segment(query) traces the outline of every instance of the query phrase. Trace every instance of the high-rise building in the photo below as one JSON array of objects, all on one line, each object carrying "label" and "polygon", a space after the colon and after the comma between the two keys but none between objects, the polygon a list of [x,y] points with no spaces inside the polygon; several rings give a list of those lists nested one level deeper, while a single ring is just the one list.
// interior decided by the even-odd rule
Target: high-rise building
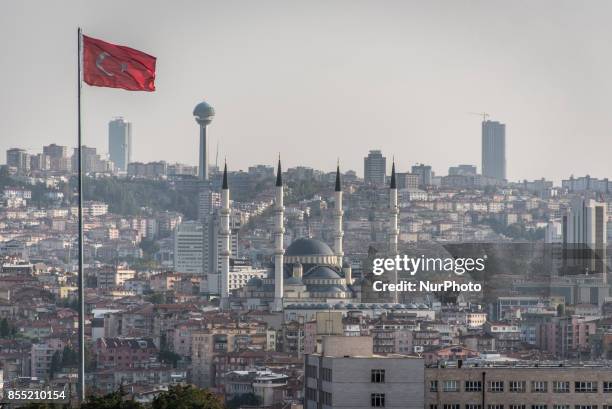
[{"label": "high-rise building", "polygon": [[6,151],[6,164],[10,167],[16,168],[18,172],[22,173],[29,172],[30,168],[30,156],[26,150],[18,148],[13,148]]},{"label": "high-rise building", "polygon": [[[209,285],[203,287],[203,291],[210,294],[219,294],[219,287],[216,283],[220,283],[219,276],[222,267],[220,254],[222,250],[223,238],[219,236],[220,216],[218,208],[210,217],[201,221],[203,234],[202,243],[203,248],[202,255],[202,266],[201,270],[207,277]],[[230,247],[233,259],[238,256],[238,229],[231,227],[229,233]]]},{"label": "high-rise building", "polygon": [[[97,149],[83,145],[81,149],[83,173],[112,173],[115,169],[114,163],[102,157],[97,153]],[[74,148],[72,159],[72,168],[74,172],[78,172],[78,149]]]},{"label": "high-rise building", "polygon": [[381,150],[371,150],[368,155],[368,156],[364,158],[364,179],[365,183],[370,184],[383,186],[385,182],[386,172],[386,158],[382,154]]},{"label": "high-rise building", "polygon": [[43,146],[43,153],[49,157],[50,162],[50,166],[49,170],[53,171],[64,172],[69,172],[71,169],[71,161],[68,155],[68,147],[54,144],[49,144],[51,145]]},{"label": "high-rise building", "polygon": [[396,173],[397,183],[397,189],[416,189],[419,187],[420,177],[419,175],[410,173]]},{"label": "high-rise building", "polygon": [[423,359],[401,355],[373,355],[373,337],[353,336],[323,336],[321,353],[305,354],[304,401],[304,409],[332,408],[390,408],[421,409],[425,407],[425,371]]},{"label": "high-rise building", "polygon": [[45,171],[50,170],[51,164],[50,157],[43,153],[38,153],[38,154],[30,156],[30,163],[32,171]]},{"label": "high-rise building", "polygon": [[493,178],[500,180],[506,180],[506,174],[505,124],[495,121],[486,120],[482,122],[482,176]]},{"label": "high-rise building", "polygon": [[476,166],[472,165],[464,164],[462,164],[457,166],[450,167],[449,166],[448,175],[453,176],[476,176],[477,174],[477,170]]},{"label": "high-rise building", "polygon": [[202,222],[197,221],[185,221],[178,225],[174,233],[174,268],[176,272],[198,274],[202,274],[204,249],[204,238]]},{"label": "high-rise building", "polygon": [[432,185],[433,172],[431,166],[422,164],[417,164],[412,166],[411,171],[412,175],[413,174],[419,175],[419,186],[428,186]]},{"label": "high-rise building", "polygon": [[583,273],[588,272],[602,274],[605,280],[607,273],[606,253],[607,241],[607,202],[600,202],[593,199],[575,198],[572,202],[571,208],[567,214],[563,216],[563,243],[565,247],[565,253],[564,260],[567,266],[573,267],[577,270],[573,273]]},{"label": "high-rise building", "polygon": [[132,150],[132,127],[130,122],[125,121],[122,117],[118,117],[109,122],[109,131],[108,135],[110,160],[114,163],[117,171],[126,172],[129,162],[131,162]]}]

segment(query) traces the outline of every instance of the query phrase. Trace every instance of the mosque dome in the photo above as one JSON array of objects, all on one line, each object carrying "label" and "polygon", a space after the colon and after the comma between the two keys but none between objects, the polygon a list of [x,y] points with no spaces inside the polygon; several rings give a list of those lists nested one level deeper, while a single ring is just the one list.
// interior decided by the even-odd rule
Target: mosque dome
[{"label": "mosque dome", "polygon": [[285,253],[286,256],[333,256],[334,254],[331,248],[325,243],[321,241],[315,239],[309,238],[301,238],[294,241],[287,249]]},{"label": "mosque dome", "polygon": [[301,279],[296,277],[292,277],[294,276],[287,278],[284,281],[284,285],[287,285],[292,286],[290,285],[296,286],[300,286],[304,285]]},{"label": "mosque dome", "polygon": [[341,279],[340,275],[333,269],[329,267],[325,266],[316,266],[307,272],[305,276],[308,280],[317,279],[335,279],[333,280]]}]

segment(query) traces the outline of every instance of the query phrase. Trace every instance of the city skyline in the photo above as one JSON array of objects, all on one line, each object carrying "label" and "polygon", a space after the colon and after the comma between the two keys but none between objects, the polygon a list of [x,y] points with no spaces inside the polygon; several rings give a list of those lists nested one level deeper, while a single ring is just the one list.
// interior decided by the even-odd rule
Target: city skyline
[{"label": "city skyline", "polygon": [[152,409],[181,407],[238,408],[567,409],[612,409],[612,178],[608,164],[612,57],[605,52],[612,30],[607,20],[612,4],[598,0],[584,4],[563,0],[517,1],[391,1],[233,2],[137,0],[127,2],[8,0],[0,5],[0,46],[3,51],[0,108],[0,302],[0,406]]},{"label": "city skyline", "polygon": [[[219,113],[210,130],[210,149],[217,149],[240,169],[251,163],[269,163],[279,148],[288,167],[298,163],[330,170],[339,152],[346,168],[359,169],[363,152],[377,147],[404,164],[427,163],[439,170],[462,163],[480,163],[480,120],[468,112],[484,110],[507,125],[508,180],[548,178],[557,181],[566,176],[566,163],[572,163],[571,173],[604,176],[607,170],[605,149],[597,149],[587,155],[574,155],[585,144],[605,146],[609,126],[604,109],[611,85],[608,75],[612,62],[600,52],[605,35],[601,7],[545,2],[525,6],[474,4],[468,7],[441,2],[424,5],[390,3],[382,9],[364,3],[351,5],[348,15],[341,4],[312,3],[298,14],[273,1],[258,7],[247,5],[235,10],[225,5],[199,4],[170,12],[162,5],[152,8],[149,20],[134,23],[130,17],[141,6],[135,2],[125,6],[124,17],[104,10],[88,11],[86,6],[77,3],[60,11],[43,3],[5,3],[0,32],[3,38],[18,38],[12,44],[2,43],[8,60],[23,62],[4,66],[8,73],[1,81],[6,93],[0,104],[6,116],[0,125],[0,150],[6,150],[19,141],[27,150],[54,141],[65,146],[75,144],[75,29],[80,23],[85,33],[142,49],[159,57],[158,92],[144,96],[91,88],[84,90],[84,143],[89,146],[104,146],[106,122],[120,114],[136,125],[133,160],[196,163],[197,129],[190,114],[194,104],[205,98]],[[540,21],[550,13],[570,28]],[[29,121],[26,106],[40,112],[38,121]],[[256,138],[258,150],[237,149]],[[29,23],[17,25],[11,15],[29,17]],[[584,76],[584,62],[589,62],[589,74]],[[36,98],[40,93],[54,95],[50,98]],[[287,143],[287,138],[309,143]],[[507,18],[502,22],[496,21],[499,14]],[[184,41],[204,37],[207,41]],[[366,21],[371,30],[361,29]],[[280,29],[286,38],[276,36]]]}]

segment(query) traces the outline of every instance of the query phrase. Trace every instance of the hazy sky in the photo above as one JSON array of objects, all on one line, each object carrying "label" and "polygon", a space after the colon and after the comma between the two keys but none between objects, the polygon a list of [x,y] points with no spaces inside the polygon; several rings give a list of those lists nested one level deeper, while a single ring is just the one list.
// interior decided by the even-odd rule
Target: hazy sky
[{"label": "hazy sky", "polygon": [[107,123],[113,116],[123,116],[134,124],[134,160],[197,163],[198,130],[191,113],[196,103],[205,98],[218,112],[210,128],[212,161],[218,141],[220,161],[226,154],[230,168],[244,168],[253,163],[273,164],[279,150],[287,166],[299,164],[331,170],[340,156],[342,167],[363,171],[363,157],[369,149],[381,149],[389,159],[394,154],[402,171],[416,162],[430,163],[438,174],[446,174],[448,166],[466,162],[480,166],[480,117],[467,113],[485,111],[494,119],[507,123],[508,177],[512,180],[545,177],[559,180],[571,174],[611,177],[612,91],[611,2],[605,1],[366,1],[45,1],[1,0],[0,7],[0,148],[3,164],[7,147],[22,147],[38,152],[48,142],[76,146],[76,26],[81,25],[87,35],[133,47],[157,56],[157,92],[151,93],[84,87],[84,143],[107,153]]}]

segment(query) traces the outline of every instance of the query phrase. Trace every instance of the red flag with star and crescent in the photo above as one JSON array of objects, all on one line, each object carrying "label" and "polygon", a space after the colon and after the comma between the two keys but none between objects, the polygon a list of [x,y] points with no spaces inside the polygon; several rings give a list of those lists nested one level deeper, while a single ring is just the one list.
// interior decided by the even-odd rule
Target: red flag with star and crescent
[{"label": "red flag with star and crescent", "polygon": [[103,87],[119,88],[131,91],[155,91],[155,76],[156,58],[143,52],[124,46],[109,43],[82,35],[83,47],[83,79],[88,85]]}]

